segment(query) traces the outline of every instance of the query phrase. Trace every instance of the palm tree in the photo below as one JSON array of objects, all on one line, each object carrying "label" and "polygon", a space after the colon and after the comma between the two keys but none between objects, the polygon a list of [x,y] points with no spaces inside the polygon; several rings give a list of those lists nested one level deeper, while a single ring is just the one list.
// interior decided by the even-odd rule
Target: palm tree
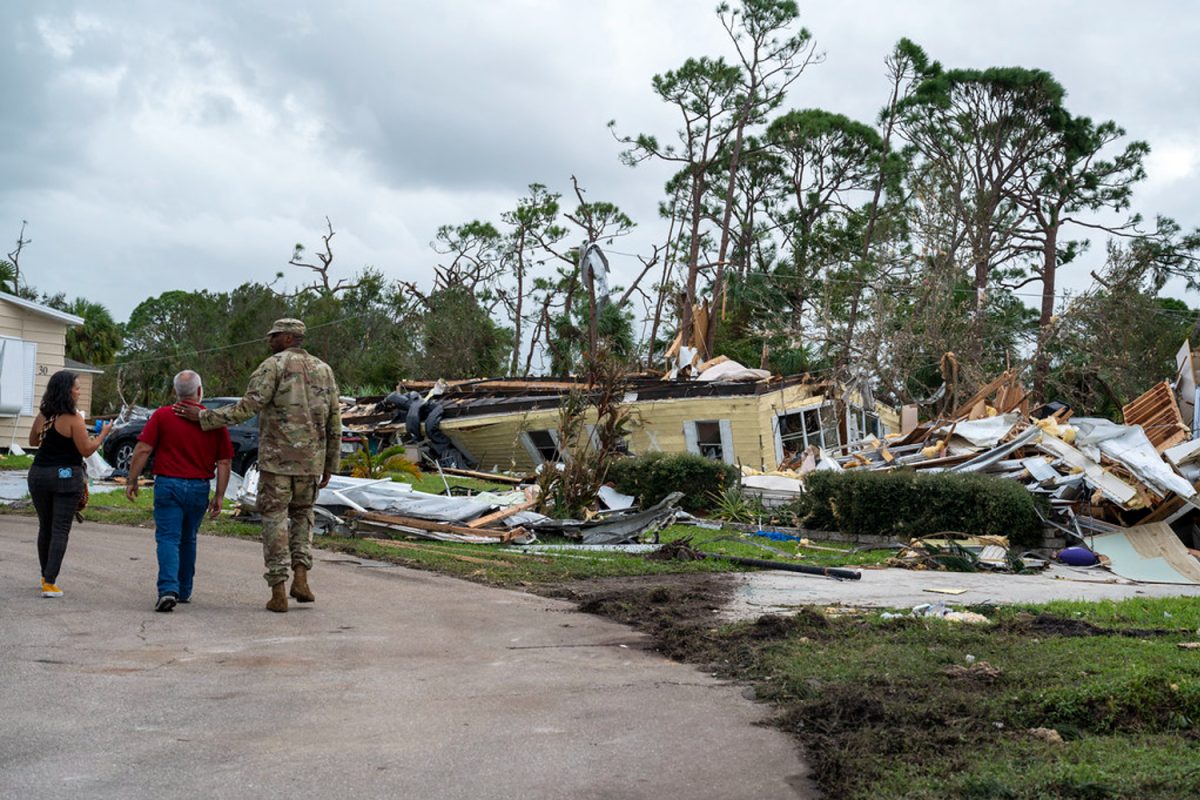
[{"label": "palm tree", "polygon": [[384,449],[372,454],[368,445],[362,447],[343,460],[343,467],[350,467],[352,477],[373,479],[388,477],[406,477],[411,480],[422,476],[418,466],[404,457],[406,448],[401,444]]},{"label": "palm tree", "polygon": [[100,365],[111,364],[124,344],[122,327],[114,321],[106,307],[83,298],[77,298],[71,302],[62,305],[61,310],[84,319],[83,325],[68,329],[66,341],[66,357],[86,363]]},{"label": "palm tree", "polygon": [[12,294],[17,294],[17,284],[18,276],[16,267],[12,262],[5,260],[0,260],[0,291]]}]

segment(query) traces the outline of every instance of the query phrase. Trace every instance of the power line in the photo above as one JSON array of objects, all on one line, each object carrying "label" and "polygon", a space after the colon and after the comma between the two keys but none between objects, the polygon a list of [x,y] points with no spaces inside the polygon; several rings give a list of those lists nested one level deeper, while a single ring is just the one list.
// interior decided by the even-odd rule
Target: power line
[{"label": "power line", "polygon": [[[154,356],[125,361],[117,361],[112,363],[93,365],[100,368],[121,367],[174,359],[186,356],[191,356],[223,351],[251,344],[261,344],[265,341],[265,337],[259,337],[254,339],[210,348],[187,350],[160,356]],[[306,327],[308,331],[320,329],[373,315],[378,312],[365,312],[361,314],[352,315]]]}]

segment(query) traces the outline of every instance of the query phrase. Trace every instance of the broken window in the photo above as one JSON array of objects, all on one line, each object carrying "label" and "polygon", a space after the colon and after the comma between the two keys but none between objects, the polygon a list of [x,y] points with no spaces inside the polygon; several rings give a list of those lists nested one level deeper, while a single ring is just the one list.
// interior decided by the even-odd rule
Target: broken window
[{"label": "broken window", "polygon": [[817,446],[823,449],[830,449],[840,446],[836,412],[831,402],[824,404],[778,415],[777,420],[777,456],[782,461],[801,452],[810,446]]},{"label": "broken window", "polygon": [[546,462],[555,463],[563,460],[558,447],[558,435],[556,430],[531,430],[522,432],[521,439],[535,464]]},{"label": "broken window", "polygon": [[[590,444],[593,449],[598,451],[601,445],[599,436],[597,426],[593,424],[587,424],[586,427],[588,433]],[[615,445],[616,452],[626,455],[631,455],[628,436],[622,436]]]},{"label": "broken window", "polygon": [[867,411],[863,408],[851,405],[848,409],[847,420],[847,444],[859,441],[873,436],[878,437],[882,435],[880,420],[878,414]]},{"label": "broken window", "polygon": [[684,422],[684,431],[688,452],[732,464],[734,460],[731,420],[699,420]]}]

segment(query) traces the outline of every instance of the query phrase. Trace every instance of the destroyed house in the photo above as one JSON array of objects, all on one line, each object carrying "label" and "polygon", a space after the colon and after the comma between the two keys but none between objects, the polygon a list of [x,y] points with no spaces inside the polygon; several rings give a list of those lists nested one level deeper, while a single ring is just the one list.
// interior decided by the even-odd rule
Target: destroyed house
[{"label": "destroyed house", "polygon": [[[665,381],[656,376],[634,375],[626,381],[624,403],[634,412],[626,447],[632,455],[652,452],[691,453],[726,462],[770,470],[811,446],[832,450],[858,440],[896,431],[899,419],[893,410],[876,404],[867,408],[850,393],[844,417],[839,419],[836,386],[801,375],[737,382]],[[381,440],[426,440],[443,463],[487,469],[530,471],[542,463],[559,461],[559,399],[572,390],[587,391],[586,382],[573,378],[498,378],[449,383],[405,382],[389,398],[364,398],[343,412],[344,423],[353,430],[371,432]]]}]

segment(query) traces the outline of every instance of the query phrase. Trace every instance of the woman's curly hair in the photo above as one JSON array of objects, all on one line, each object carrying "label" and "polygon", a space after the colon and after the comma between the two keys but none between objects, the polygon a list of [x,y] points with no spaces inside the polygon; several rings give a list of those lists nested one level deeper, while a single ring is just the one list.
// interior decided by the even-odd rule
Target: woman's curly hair
[{"label": "woman's curly hair", "polygon": [[61,370],[51,375],[40,404],[40,413],[47,418],[59,415],[76,413],[76,406],[71,394],[72,389],[77,378],[76,374],[67,370]]}]

